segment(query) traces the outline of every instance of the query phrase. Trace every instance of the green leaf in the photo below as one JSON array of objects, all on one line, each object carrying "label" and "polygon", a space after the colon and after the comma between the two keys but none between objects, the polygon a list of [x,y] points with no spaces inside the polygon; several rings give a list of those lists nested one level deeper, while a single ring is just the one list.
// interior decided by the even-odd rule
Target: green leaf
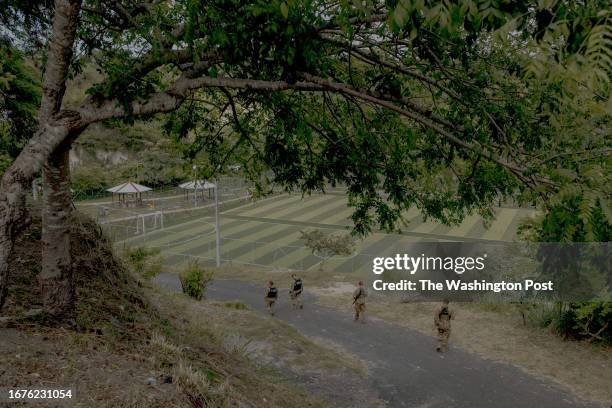
[{"label": "green leaf", "polygon": [[289,10],[288,6],[287,6],[286,2],[282,2],[284,3],[281,3],[280,8],[281,13],[286,20],[288,18]]}]

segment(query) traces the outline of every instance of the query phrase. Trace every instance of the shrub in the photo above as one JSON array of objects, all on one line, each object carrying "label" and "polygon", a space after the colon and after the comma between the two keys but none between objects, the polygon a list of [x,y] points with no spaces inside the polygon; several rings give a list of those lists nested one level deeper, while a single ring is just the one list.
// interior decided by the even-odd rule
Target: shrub
[{"label": "shrub", "polygon": [[205,293],[206,288],[213,278],[213,273],[199,266],[198,261],[190,261],[185,269],[180,273],[180,277],[183,293],[198,300],[201,300]]},{"label": "shrub", "polygon": [[600,343],[606,345],[612,344],[612,328],[609,324],[612,320],[612,302],[556,302],[554,303],[528,304],[519,305],[525,320],[536,326],[551,329],[566,339],[581,340]]},{"label": "shrub", "polygon": [[612,344],[612,326],[609,325],[612,320],[612,303],[608,302],[571,302],[565,307],[559,317],[555,322],[554,328],[565,337],[579,339],[583,339],[592,342],[598,342],[604,344]]},{"label": "shrub", "polygon": [[143,247],[130,248],[126,247],[124,250],[124,255],[133,270],[147,280],[148,280],[161,272],[163,261],[163,259],[158,249],[150,249]]},{"label": "shrub", "polygon": [[571,338],[575,339],[579,338],[579,332],[576,324],[577,324],[576,314],[575,310],[571,308],[566,308],[568,309],[561,310],[558,314],[550,323],[551,327],[559,334],[564,338],[567,339]]},{"label": "shrub", "polygon": [[348,256],[353,253],[355,244],[349,234],[331,234],[327,235],[319,230],[314,230],[310,231],[301,231],[301,239],[305,240],[306,247],[310,248],[313,254],[323,259],[319,265],[322,268],[323,263],[334,256],[341,255]]},{"label": "shrub", "polygon": [[546,328],[550,326],[558,314],[559,314],[558,307],[551,303],[530,303],[521,305],[522,311],[524,315],[524,321],[526,321],[537,327]]}]

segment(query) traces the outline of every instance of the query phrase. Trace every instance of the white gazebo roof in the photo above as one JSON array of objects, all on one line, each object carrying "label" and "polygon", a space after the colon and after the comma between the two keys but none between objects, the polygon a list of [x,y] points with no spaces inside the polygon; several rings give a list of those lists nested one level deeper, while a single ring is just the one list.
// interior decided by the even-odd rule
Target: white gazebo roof
[{"label": "white gazebo roof", "polygon": [[116,186],[106,190],[106,191],[118,194],[130,194],[146,192],[153,190],[150,188],[136,183],[130,182],[126,182]]},{"label": "white gazebo roof", "polygon": [[199,189],[197,190],[204,189],[213,189],[217,186],[215,184],[205,180],[196,180],[194,181],[186,182],[179,185],[180,188],[185,189],[192,190]]}]

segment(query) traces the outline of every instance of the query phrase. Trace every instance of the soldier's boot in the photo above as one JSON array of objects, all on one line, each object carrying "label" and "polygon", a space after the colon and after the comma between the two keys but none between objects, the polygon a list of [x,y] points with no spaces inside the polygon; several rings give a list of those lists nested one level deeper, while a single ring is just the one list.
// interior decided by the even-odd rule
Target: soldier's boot
[{"label": "soldier's boot", "polygon": [[448,348],[448,334],[445,333],[440,340],[438,349],[439,348],[441,352],[446,352]]},{"label": "soldier's boot", "polygon": [[442,352],[443,350],[443,342],[444,330],[438,327],[437,330],[437,341],[438,343],[436,349],[437,352]]}]

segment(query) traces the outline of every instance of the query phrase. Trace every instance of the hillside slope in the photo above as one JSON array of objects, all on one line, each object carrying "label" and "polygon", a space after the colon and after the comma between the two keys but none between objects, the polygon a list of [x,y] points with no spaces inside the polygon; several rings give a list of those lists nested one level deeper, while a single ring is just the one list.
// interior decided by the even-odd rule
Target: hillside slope
[{"label": "hillside slope", "polygon": [[250,363],[241,348],[229,347],[212,328],[194,326],[174,311],[158,303],[155,307],[149,300],[144,283],[133,276],[124,263],[113,255],[110,244],[94,221],[76,215],[72,230],[72,238],[77,288],[77,312],[74,322],[57,324],[37,316],[18,319],[37,306],[36,275],[40,269],[40,221],[34,221],[18,240],[15,253],[11,260],[11,280],[10,295],[0,320],[0,387],[39,388],[74,388],[76,396],[76,406],[91,407],[131,407],[306,406],[323,406],[322,402],[283,379],[277,371],[260,369]]}]

